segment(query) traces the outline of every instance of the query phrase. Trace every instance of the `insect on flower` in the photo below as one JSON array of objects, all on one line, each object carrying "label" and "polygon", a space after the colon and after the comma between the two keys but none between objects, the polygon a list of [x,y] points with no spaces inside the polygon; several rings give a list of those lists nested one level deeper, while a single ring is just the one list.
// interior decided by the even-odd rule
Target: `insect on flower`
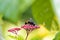
[{"label": "insect on flower", "polygon": [[30,20],[26,21],[25,23],[21,28],[25,29],[27,33],[26,39],[24,40],[27,40],[27,38],[30,32],[34,30],[34,29],[41,28],[39,26],[35,25],[36,24],[32,21],[31,17]]},{"label": "insect on flower", "polygon": [[21,28],[25,29],[27,34],[26,37],[26,39],[24,40],[27,40],[27,38],[30,32],[32,32],[34,29],[41,28],[33,22],[31,18],[29,19],[31,20],[26,21],[24,25],[20,28],[13,28],[8,30],[8,32],[11,32],[17,35],[18,31],[22,29]]},{"label": "insect on flower", "polygon": [[24,28],[27,32],[28,30],[31,31],[35,29],[40,28],[39,26],[35,25],[35,23],[31,21],[33,19],[29,19],[31,20],[27,20],[29,21],[24,23],[26,24],[21,27]]}]

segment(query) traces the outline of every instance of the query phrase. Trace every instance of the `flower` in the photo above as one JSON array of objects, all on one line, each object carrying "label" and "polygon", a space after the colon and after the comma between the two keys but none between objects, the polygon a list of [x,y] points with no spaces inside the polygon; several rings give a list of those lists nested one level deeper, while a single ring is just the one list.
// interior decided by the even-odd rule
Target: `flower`
[{"label": "flower", "polygon": [[[26,24],[21,27],[22,28],[26,30],[27,34],[26,39],[24,40],[27,40],[27,38],[30,32],[31,32],[35,29],[40,28],[39,26],[32,24],[30,22]],[[29,23],[30,23],[30,24],[29,25]]]},{"label": "flower", "polygon": [[11,32],[17,35],[17,32],[22,29],[18,28],[11,28],[13,29],[9,29],[8,32]]},{"label": "flower", "polygon": [[30,32],[31,32],[35,29],[40,28],[39,26],[35,24],[31,18],[29,18],[31,19],[25,22],[25,23],[21,28],[25,29],[27,33],[26,39],[24,40],[27,40],[27,38]]},{"label": "flower", "polygon": [[35,25],[26,24],[21,27],[24,28],[26,30],[27,30],[31,31],[35,29],[40,28],[40,27],[36,25],[34,26]]},{"label": "flower", "polygon": [[40,28],[37,24],[36,26],[32,19],[31,17],[28,21],[25,21],[25,25],[24,25],[20,28],[23,28],[27,31],[31,31],[35,29]]}]

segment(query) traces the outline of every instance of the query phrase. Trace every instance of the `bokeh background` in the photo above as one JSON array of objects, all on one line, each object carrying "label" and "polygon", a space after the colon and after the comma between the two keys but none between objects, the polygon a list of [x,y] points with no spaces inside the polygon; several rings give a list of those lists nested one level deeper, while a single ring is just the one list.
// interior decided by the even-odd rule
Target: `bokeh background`
[{"label": "bokeh background", "polygon": [[[60,0],[0,0],[0,40],[10,40],[8,39],[12,40],[16,40],[12,38],[15,38],[13,36],[15,35],[11,33],[8,33],[7,31],[8,29],[16,27],[20,27],[25,24],[23,23],[30,18],[32,18],[36,24],[40,26],[40,29],[35,30],[29,34],[31,35],[28,36],[28,40],[60,40],[60,36],[59,38],[60,32]],[[24,39],[26,35],[26,31],[25,30],[21,30],[20,32],[19,30],[19,35],[23,36],[18,38],[22,38],[19,40],[24,40]],[[11,37],[11,38],[7,36],[10,34],[10,35],[14,35],[12,36]]]}]

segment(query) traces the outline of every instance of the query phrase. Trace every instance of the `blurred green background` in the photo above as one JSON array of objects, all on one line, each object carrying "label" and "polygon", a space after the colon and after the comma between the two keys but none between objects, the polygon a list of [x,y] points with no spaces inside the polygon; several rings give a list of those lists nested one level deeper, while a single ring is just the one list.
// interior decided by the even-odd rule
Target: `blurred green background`
[{"label": "blurred green background", "polygon": [[[25,21],[29,19],[30,18],[32,18],[37,25],[43,25],[44,27],[42,29],[44,28],[50,32],[49,35],[52,35],[58,31],[60,30],[60,26],[59,23],[60,21],[58,21],[59,17],[55,14],[57,14],[55,5],[54,4],[54,0],[0,0],[0,26],[1,34],[4,35],[2,36],[6,38],[6,33],[8,29],[16,26],[17,27],[21,27],[21,25],[23,25]],[[42,38],[44,37],[36,36],[38,34],[36,33],[37,34],[34,33],[35,31],[30,34],[32,35],[33,33],[35,36],[28,40],[40,40],[44,39]],[[56,39],[56,37],[54,35],[55,39],[53,40],[58,40],[60,39],[60,38],[58,39],[59,38]],[[22,33],[25,35],[24,33],[25,31]],[[45,31],[44,29],[43,31]],[[40,33],[39,35],[41,35]],[[7,38],[6,40],[8,40]],[[48,38],[47,40],[49,40]],[[60,35],[60,34],[59,33],[59,35]],[[52,37],[53,36],[51,36],[51,37]],[[29,38],[29,37],[28,36],[28,38]],[[36,38],[37,39],[35,39],[35,38]],[[22,40],[22,39],[21,38],[21,40]]]}]

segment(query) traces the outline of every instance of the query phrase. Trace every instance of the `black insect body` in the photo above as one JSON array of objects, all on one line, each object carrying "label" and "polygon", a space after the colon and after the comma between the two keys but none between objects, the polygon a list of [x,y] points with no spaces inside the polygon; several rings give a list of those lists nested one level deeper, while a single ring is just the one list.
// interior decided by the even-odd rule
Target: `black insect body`
[{"label": "black insect body", "polygon": [[32,19],[29,20],[25,22],[25,24],[29,24],[35,26],[35,24],[32,20],[31,22]]}]

